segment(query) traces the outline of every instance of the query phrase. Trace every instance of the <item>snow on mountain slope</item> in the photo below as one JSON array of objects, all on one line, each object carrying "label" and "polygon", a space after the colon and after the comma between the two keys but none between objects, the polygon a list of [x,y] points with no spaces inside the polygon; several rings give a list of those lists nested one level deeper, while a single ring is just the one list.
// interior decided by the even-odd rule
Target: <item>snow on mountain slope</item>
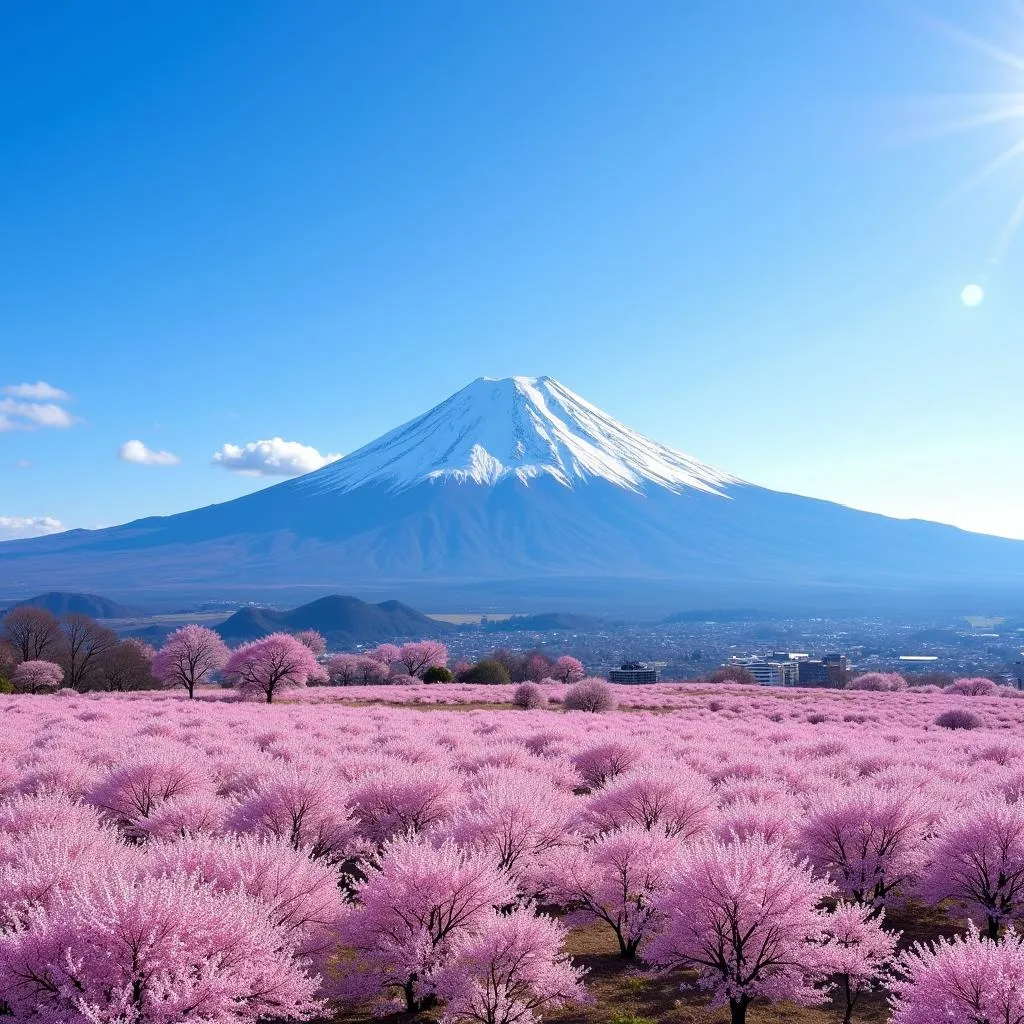
[{"label": "snow on mountain slope", "polygon": [[491,485],[513,477],[525,483],[544,475],[569,488],[594,478],[637,492],[652,484],[677,493],[689,489],[723,495],[723,488],[739,480],[632,431],[550,377],[515,377],[502,379],[480,378],[442,403],[336,463],[294,482],[296,489],[322,493],[352,490],[368,484],[381,484],[396,492],[429,481],[446,480]]},{"label": "snow on mountain slope", "polygon": [[123,595],[142,605],[155,590],[185,596],[226,592],[245,600],[294,587],[301,594],[349,592],[434,602],[453,592],[481,605],[550,608],[555,593],[611,610],[628,589],[648,601],[651,587],[660,588],[668,610],[723,601],[774,608],[789,599],[872,605],[885,592],[896,602],[921,594],[988,607],[997,595],[1024,593],[1024,542],[975,535],[933,523],[895,520],[745,483],[632,432],[550,378],[479,379],[434,409],[333,465],[220,504],[94,531],[76,530],[44,537],[0,543],[0,584],[11,597],[57,588]]}]

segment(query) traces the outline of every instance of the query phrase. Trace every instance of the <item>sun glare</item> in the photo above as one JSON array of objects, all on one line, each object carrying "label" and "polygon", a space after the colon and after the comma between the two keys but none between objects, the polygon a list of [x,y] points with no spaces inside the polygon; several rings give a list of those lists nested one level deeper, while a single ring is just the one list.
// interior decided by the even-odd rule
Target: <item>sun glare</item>
[{"label": "sun glare", "polygon": [[[962,116],[943,125],[937,133],[943,135],[967,132],[998,126],[1007,126],[1013,131],[1019,125],[1019,137],[1015,138],[954,191],[961,194],[979,187],[1024,159],[1024,90],[993,93],[981,93],[947,97],[951,101],[957,103],[969,102],[974,111],[968,116]],[[1024,86],[1024,56],[953,25],[932,21],[932,26],[951,39],[983,56],[995,66],[1008,70],[1014,81]],[[999,233],[991,260],[996,263],[1003,257],[1024,217],[1024,176],[1018,175],[1020,192],[1012,197],[1010,212]],[[980,286],[970,284],[960,295],[966,306],[976,306],[984,299],[984,293]]]}]

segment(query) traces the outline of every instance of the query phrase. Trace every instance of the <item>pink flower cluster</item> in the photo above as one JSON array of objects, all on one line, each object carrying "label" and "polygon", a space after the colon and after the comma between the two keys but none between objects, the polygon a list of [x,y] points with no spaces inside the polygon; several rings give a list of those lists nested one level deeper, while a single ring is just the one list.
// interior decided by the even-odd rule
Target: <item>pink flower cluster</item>
[{"label": "pink flower cluster", "polygon": [[[306,699],[272,703],[214,699],[181,681],[175,690],[145,695],[0,696],[0,996],[15,1023],[304,1020],[328,1014],[330,1000],[388,1012],[437,1008],[445,1020],[530,1024],[561,1003],[587,1000],[583,973],[562,950],[566,928],[589,922],[607,929],[624,959],[686,974],[740,1023],[757,1001],[819,1002],[832,987],[851,1015],[863,992],[883,982],[890,988],[896,1024],[944,1020],[1019,1020],[1024,948],[1013,928],[1024,915],[1024,754],[1019,703],[997,697],[904,691],[770,692],[740,687],[615,687],[623,711],[596,715],[546,707],[435,711],[325,700],[312,714]],[[926,901],[947,915],[960,937],[898,954],[885,912],[910,898]],[[984,722],[972,731],[935,727],[935,715],[966,699]],[[262,663],[275,688],[306,656],[283,644]],[[422,687],[411,684],[378,688],[413,701]],[[243,647],[222,667],[247,672]],[[656,714],[636,710],[641,700],[659,701]],[[542,693],[564,696],[562,684],[543,683]],[[187,679],[192,666],[168,669]]]}]

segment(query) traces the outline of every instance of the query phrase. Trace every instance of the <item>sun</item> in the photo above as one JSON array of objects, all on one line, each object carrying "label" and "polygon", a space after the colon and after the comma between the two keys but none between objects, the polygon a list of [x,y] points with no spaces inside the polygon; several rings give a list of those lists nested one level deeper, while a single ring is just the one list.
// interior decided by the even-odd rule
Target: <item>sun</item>
[{"label": "sun", "polygon": [[963,288],[961,295],[961,300],[966,307],[971,308],[977,307],[983,302],[985,295],[983,288],[980,285],[972,283]]}]

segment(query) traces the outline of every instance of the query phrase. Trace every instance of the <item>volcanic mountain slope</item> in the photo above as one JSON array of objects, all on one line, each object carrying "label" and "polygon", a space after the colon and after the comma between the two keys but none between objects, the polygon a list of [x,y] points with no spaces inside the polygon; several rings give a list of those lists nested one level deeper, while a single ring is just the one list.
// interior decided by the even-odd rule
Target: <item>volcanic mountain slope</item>
[{"label": "volcanic mountain slope", "polygon": [[740,605],[785,590],[823,596],[845,593],[919,593],[941,589],[982,593],[1019,591],[1024,583],[1024,544],[921,521],[900,521],[748,484],[632,431],[549,377],[480,379],[424,414],[337,462],[312,473],[222,504],[98,531],[78,531],[0,544],[0,575],[7,589],[52,586],[93,588],[121,594],[160,590],[194,594],[230,589],[251,596],[285,586],[408,595],[410,588],[432,584],[545,586],[583,580],[589,593],[613,596],[629,581],[678,587],[675,609],[711,600]]}]

